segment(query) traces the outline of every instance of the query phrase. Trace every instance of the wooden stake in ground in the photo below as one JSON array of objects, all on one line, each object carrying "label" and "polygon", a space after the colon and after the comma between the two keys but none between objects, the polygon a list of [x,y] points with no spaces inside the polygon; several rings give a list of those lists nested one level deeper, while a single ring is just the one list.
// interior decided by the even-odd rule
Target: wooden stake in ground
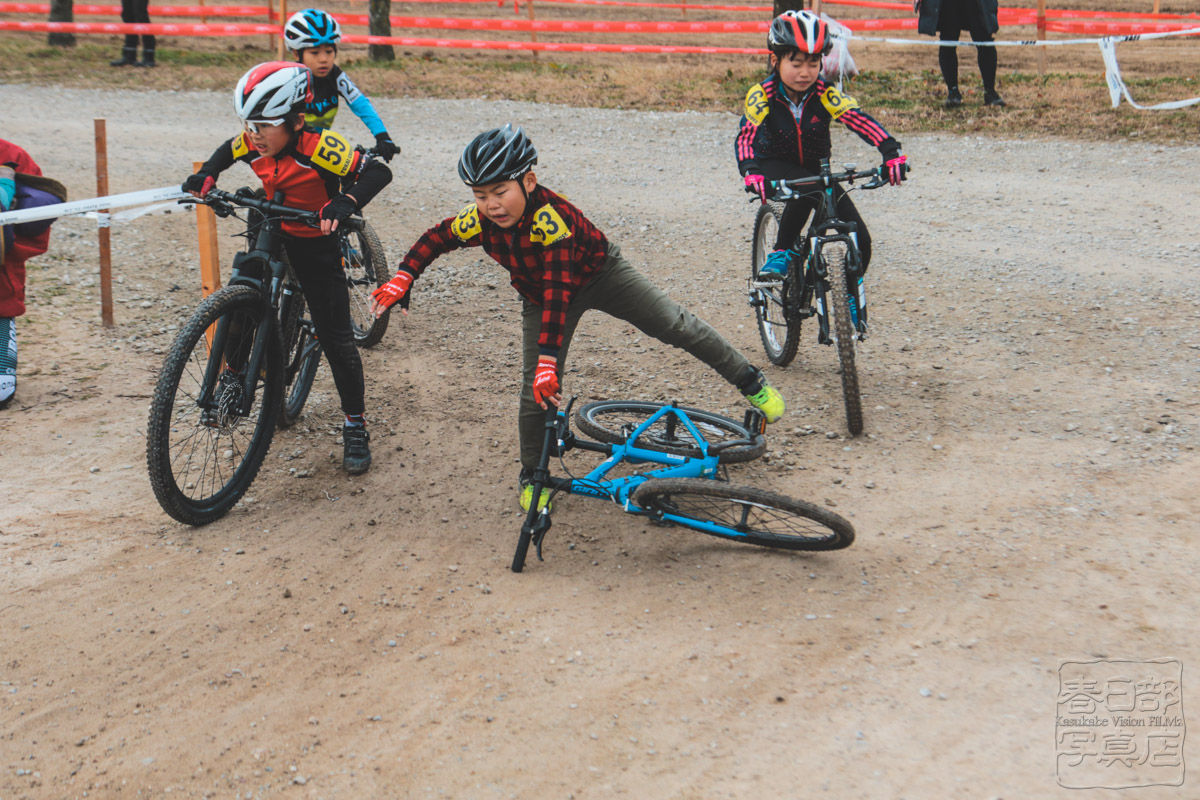
[{"label": "wooden stake in ground", "polygon": [[280,34],[276,39],[276,46],[277,60],[284,60],[284,40],[282,34],[282,29],[286,24],[288,16],[288,11],[287,0],[280,0],[280,17],[279,17],[281,28]]},{"label": "wooden stake in ground", "polygon": [[[529,20],[533,22],[535,18],[534,5],[534,0],[527,0],[527,11]],[[537,42],[536,32],[531,27],[530,36],[530,40],[533,44]],[[531,51],[533,60],[538,60],[538,51],[534,49]]]},{"label": "wooden stake in ground", "polygon": [[[1037,5],[1037,41],[1043,41],[1046,39],[1046,5],[1045,0],[1038,0]],[[1044,78],[1045,73],[1046,50],[1045,46],[1038,46],[1038,64],[1039,78]]]},{"label": "wooden stake in ground", "polygon": [[[111,283],[111,253],[110,222],[107,216],[109,209],[99,211],[98,232],[101,308],[102,324],[106,327],[114,326]],[[106,197],[109,191],[107,165],[106,121],[102,119],[94,119],[97,197]]]},{"label": "wooden stake in ground", "polygon": [[[221,287],[218,245],[216,230],[215,215],[211,208],[202,204],[193,205],[196,213],[199,247],[202,296],[206,297]],[[193,171],[198,172],[203,162],[193,162]]]}]

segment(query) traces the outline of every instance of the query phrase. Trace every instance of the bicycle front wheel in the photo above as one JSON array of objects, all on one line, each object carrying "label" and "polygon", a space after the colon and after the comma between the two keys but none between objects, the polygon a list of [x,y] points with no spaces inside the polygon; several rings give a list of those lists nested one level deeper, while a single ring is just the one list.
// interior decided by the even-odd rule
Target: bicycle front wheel
[{"label": "bicycle front wheel", "polygon": [[854,541],[854,529],[848,521],[830,511],[812,504],[755,488],[738,486],[702,478],[648,479],[634,493],[633,502],[665,521],[681,525],[717,537],[779,549],[819,551],[845,548]]},{"label": "bicycle front wheel", "polygon": [[[277,336],[268,336],[247,412],[246,380],[255,334],[262,325],[271,325],[270,312],[258,292],[247,286],[232,286],[217,291],[203,301],[178,334],[164,362],[151,402],[147,434],[147,462],[150,481],[159,504],[172,518],[190,525],[202,525],[220,518],[245,494],[260,468],[268,450],[280,410],[282,391],[282,360]],[[224,339],[220,353],[213,349],[214,340]]]},{"label": "bicycle front wheel", "polygon": [[377,319],[370,311],[371,294],[378,287],[386,283],[390,278],[384,249],[371,225],[364,220],[361,230],[344,232],[341,239],[344,266],[350,299],[351,319],[355,342],[360,347],[371,347],[381,340],[389,324],[390,309]]},{"label": "bicycle front wheel", "polygon": [[[576,425],[582,432],[601,442],[621,444],[625,442],[634,430],[662,407],[659,403],[635,401],[600,401],[584,405],[576,412]],[[742,463],[758,458],[765,450],[765,440],[761,437],[756,438],[743,425],[723,416],[691,408],[680,407],[710,445],[737,440],[746,440],[744,444],[737,444],[722,450],[717,454],[719,463]],[[645,449],[694,457],[702,457],[701,448],[687,429],[674,414],[664,414],[638,438],[636,445]]]},{"label": "bicycle front wheel", "polygon": [[754,309],[761,341],[769,361],[777,366],[787,366],[796,355],[800,338],[801,319],[791,297],[792,284],[801,278],[799,265],[793,265],[792,273],[782,279],[762,275],[761,270],[767,258],[775,248],[782,212],[782,205],[768,202],[761,205],[755,220],[752,247],[750,302]]},{"label": "bicycle front wheel", "polygon": [[846,277],[847,245],[842,242],[832,242],[826,244],[822,249],[829,289],[826,300],[832,310],[837,349],[840,366],[842,390],[849,433],[853,436],[861,435],[863,428],[862,402],[855,357],[856,327],[852,315]]}]

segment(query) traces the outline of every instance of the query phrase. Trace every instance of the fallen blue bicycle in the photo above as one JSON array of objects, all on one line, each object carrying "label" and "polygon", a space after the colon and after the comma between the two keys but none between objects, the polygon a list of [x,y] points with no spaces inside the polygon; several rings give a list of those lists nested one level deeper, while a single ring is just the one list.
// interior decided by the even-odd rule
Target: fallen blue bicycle
[{"label": "fallen blue bicycle", "polygon": [[[721,538],[773,548],[796,550],[835,550],[851,545],[855,534],[850,522],[822,507],[756,488],[729,484],[724,478],[724,466],[758,459],[765,450],[764,419],[758,410],[748,410],[743,424],[714,413],[667,404],[631,401],[600,401],[583,405],[576,414],[576,427],[595,441],[577,437],[570,429],[571,401],[564,410],[549,409],[546,416],[545,436],[539,462],[530,481],[533,498],[520,533],[511,569],[522,572],[530,544],[535,546],[538,559],[542,560],[542,544],[550,528],[554,495],[566,493],[614,501],[628,513],[645,516],[661,524],[678,525]],[[583,477],[553,477],[549,471],[550,459],[573,449],[591,451],[607,457]],[[609,477],[620,464],[650,467],[646,470]]]}]

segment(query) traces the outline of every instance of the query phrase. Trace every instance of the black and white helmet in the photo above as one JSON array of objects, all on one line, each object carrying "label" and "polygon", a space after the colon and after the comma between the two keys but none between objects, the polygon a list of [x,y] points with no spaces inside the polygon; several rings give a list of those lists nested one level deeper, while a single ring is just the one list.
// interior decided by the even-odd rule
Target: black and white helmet
[{"label": "black and white helmet", "polygon": [[293,62],[276,61],[259,64],[242,76],[235,89],[234,103],[237,116],[244,121],[259,121],[283,118],[290,113],[303,110],[312,99],[311,79],[312,73],[308,68]]},{"label": "black and white helmet", "polygon": [[458,162],[458,172],[462,180],[469,186],[481,186],[502,181],[519,179],[537,163],[537,151],[521,128],[513,129],[509,123],[502,128],[496,128],[478,135],[464,150]]},{"label": "black and white helmet", "polygon": [[324,10],[310,8],[294,13],[288,20],[284,29],[284,40],[289,49],[296,52],[305,49],[328,44],[336,47],[341,35],[340,27],[337,21]]},{"label": "black and white helmet", "polygon": [[768,48],[777,55],[794,50],[806,53],[825,55],[832,50],[832,39],[827,23],[811,11],[788,10],[776,17],[770,25],[768,37]]}]

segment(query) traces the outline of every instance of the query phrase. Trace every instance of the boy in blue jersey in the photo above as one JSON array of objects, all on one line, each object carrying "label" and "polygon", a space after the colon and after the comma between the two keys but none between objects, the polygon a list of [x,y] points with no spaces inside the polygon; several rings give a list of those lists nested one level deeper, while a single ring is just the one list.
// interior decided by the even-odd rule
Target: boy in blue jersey
[{"label": "boy in blue jersey", "polygon": [[336,64],[337,44],[340,39],[340,26],[332,16],[322,10],[310,8],[297,12],[290,17],[284,29],[284,37],[287,47],[296,54],[297,60],[313,73],[313,97],[306,110],[305,121],[308,127],[323,130],[331,128],[338,109],[340,98],[345,98],[349,107],[364,123],[376,140],[375,151],[386,161],[390,161],[400,148],[393,142],[372,103]]}]

